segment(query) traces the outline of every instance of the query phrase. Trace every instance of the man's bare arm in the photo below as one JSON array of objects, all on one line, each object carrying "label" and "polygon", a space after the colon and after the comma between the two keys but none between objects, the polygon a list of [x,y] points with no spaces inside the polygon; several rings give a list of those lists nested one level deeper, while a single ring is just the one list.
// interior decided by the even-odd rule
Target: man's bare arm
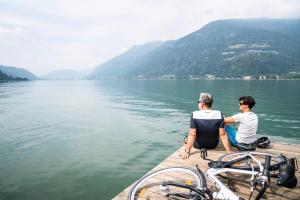
[{"label": "man's bare arm", "polygon": [[190,151],[194,143],[196,136],[196,129],[190,129],[188,137],[188,139],[185,149],[186,147],[186,151]]},{"label": "man's bare arm", "polygon": [[222,142],[227,152],[228,153],[234,152],[233,151],[229,142],[227,134],[225,132],[224,128],[219,128],[219,134]]},{"label": "man's bare arm", "polygon": [[235,119],[232,117],[226,117],[224,120],[224,124],[226,125],[230,123],[235,123]]},{"label": "man's bare arm", "polygon": [[190,151],[194,143],[196,136],[196,129],[192,129],[192,127],[189,132],[188,139],[188,140],[185,146],[184,152],[180,153],[179,157],[180,156],[183,159],[187,159],[189,157]]}]

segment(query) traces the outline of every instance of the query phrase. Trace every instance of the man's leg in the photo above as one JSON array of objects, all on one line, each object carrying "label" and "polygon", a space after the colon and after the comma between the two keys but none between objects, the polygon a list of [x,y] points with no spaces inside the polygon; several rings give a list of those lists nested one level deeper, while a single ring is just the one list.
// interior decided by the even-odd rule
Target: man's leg
[{"label": "man's leg", "polygon": [[230,142],[232,146],[237,147],[235,146],[239,143],[236,141],[236,134],[235,130],[230,126],[228,125],[224,127],[224,129],[228,136],[229,142]]},{"label": "man's leg", "polygon": [[[199,145],[196,141],[195,139],[193,146],[194,148],[199,149],[203,148],[203,147]],[[184,139],[184,144],[186,144],[188,140],[188,136],[185,136]]]},{"label": "man's leg", "polygon": [[197,149],[201,149],[204,148],[204,147],[198,144],[196,140],[195,139],[193,146],[193,147]]}]

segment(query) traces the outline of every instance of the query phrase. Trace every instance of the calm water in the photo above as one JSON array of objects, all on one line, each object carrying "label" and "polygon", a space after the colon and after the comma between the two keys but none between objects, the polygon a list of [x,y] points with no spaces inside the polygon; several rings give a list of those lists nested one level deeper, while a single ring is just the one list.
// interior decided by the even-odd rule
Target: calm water
[{"label": "calm water", "polygon": [[228,115],[235,114],[238,110],[238,96],[243,95],[251,95],[255,97],[257,104],[254,110],[259,116],[259,134],[268,135],[274,140],[296,143],[300,144],[300,81],[253,81],[219,80],[207,81],[201,80],[163,81],[107,80],[103,81],[43,81],[12,83],[0,83],[0,199],[30,199],[34,200],[47,199],[110,199],[132,182],[154,166],[175,150],[180,147],[184,133],[188,131],[189,117],[191,112],[197,108],[198,93],[205,91],[212,93],[215,99],[213,108],[221,110]]}]

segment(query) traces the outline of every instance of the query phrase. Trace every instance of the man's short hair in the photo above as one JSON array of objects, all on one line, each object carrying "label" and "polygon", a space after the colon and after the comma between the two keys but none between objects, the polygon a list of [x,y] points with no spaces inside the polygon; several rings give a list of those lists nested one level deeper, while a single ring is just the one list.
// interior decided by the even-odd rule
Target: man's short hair
[{"label": "man's short hair", "polygon": [[240,103],[242,100],[244,105],[248,105],[251,110],[253,106],[254,108],[255,103],[256,103],[253,97],[251,96],[241,96],[239,99]]},{"label": "man's short hair", "polygon": [[211,108],[211,107],[213,103],[213,98],[211,94],[207,93],[200,93],[200,95],[198,103],[202,103],[208,107]]}]

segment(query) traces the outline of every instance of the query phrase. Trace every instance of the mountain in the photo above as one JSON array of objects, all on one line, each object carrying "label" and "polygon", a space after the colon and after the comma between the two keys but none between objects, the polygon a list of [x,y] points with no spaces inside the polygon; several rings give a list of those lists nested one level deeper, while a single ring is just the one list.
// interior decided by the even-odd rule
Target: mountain
[{"label": "mountain", "polygon": [[2,72],[1,70],[0,73],[0,82],[5,81],[25,81],[29,80],[25,78],[18,78],[20,77],[15,78]]},{"label": "mountain", "polygon": [[82,72],[77,71],[69,69],[65,70],[59,70],[53,71],[47,74],[40,76],[41,79],[56,80],[75,80],[82,79],[84,78],[86,74]]},{"label": "mountain", "polygon": [[0,71],[4,74],[5,74],[14,79],[29,80],[36,80],[38,79],[34,74],[29,71],[22,68],[13,67],[9,66],[6,66],[0,65]]},{"label": "mountain", "polygon": [[131,50],[120,55],[97,67],[94,72],[93,77],[149,77],[149,78],[165,76],[169,75],[184,78],[192,76],[201,77],[207,74],[213,75],[219,77],[235,77],[252,76],[256,77],[261,76],[286,75],[290,73],[300,73],[300,19],[230,19],[228,20],[219,20],[211,22],[200,29],[177,40],[167,41],[139,56],[135,57],[128,63],[124,65],[122,61],[127,60],[127,55]]},{"label": "mountain", "polygon": [[106,77],[114,76],[118,74],[126,74],[130,73],[131,67],[131,66],[135,66],[137,61],[141,59],[150,52],[163,44],[163,42],[157,41],[156,42],[152,42],[141,45],[138,45],[134,46],[124,53],[119,55],[108,61],[96,67],[94,71],[90,74],[89,78],[93,78]]}]

